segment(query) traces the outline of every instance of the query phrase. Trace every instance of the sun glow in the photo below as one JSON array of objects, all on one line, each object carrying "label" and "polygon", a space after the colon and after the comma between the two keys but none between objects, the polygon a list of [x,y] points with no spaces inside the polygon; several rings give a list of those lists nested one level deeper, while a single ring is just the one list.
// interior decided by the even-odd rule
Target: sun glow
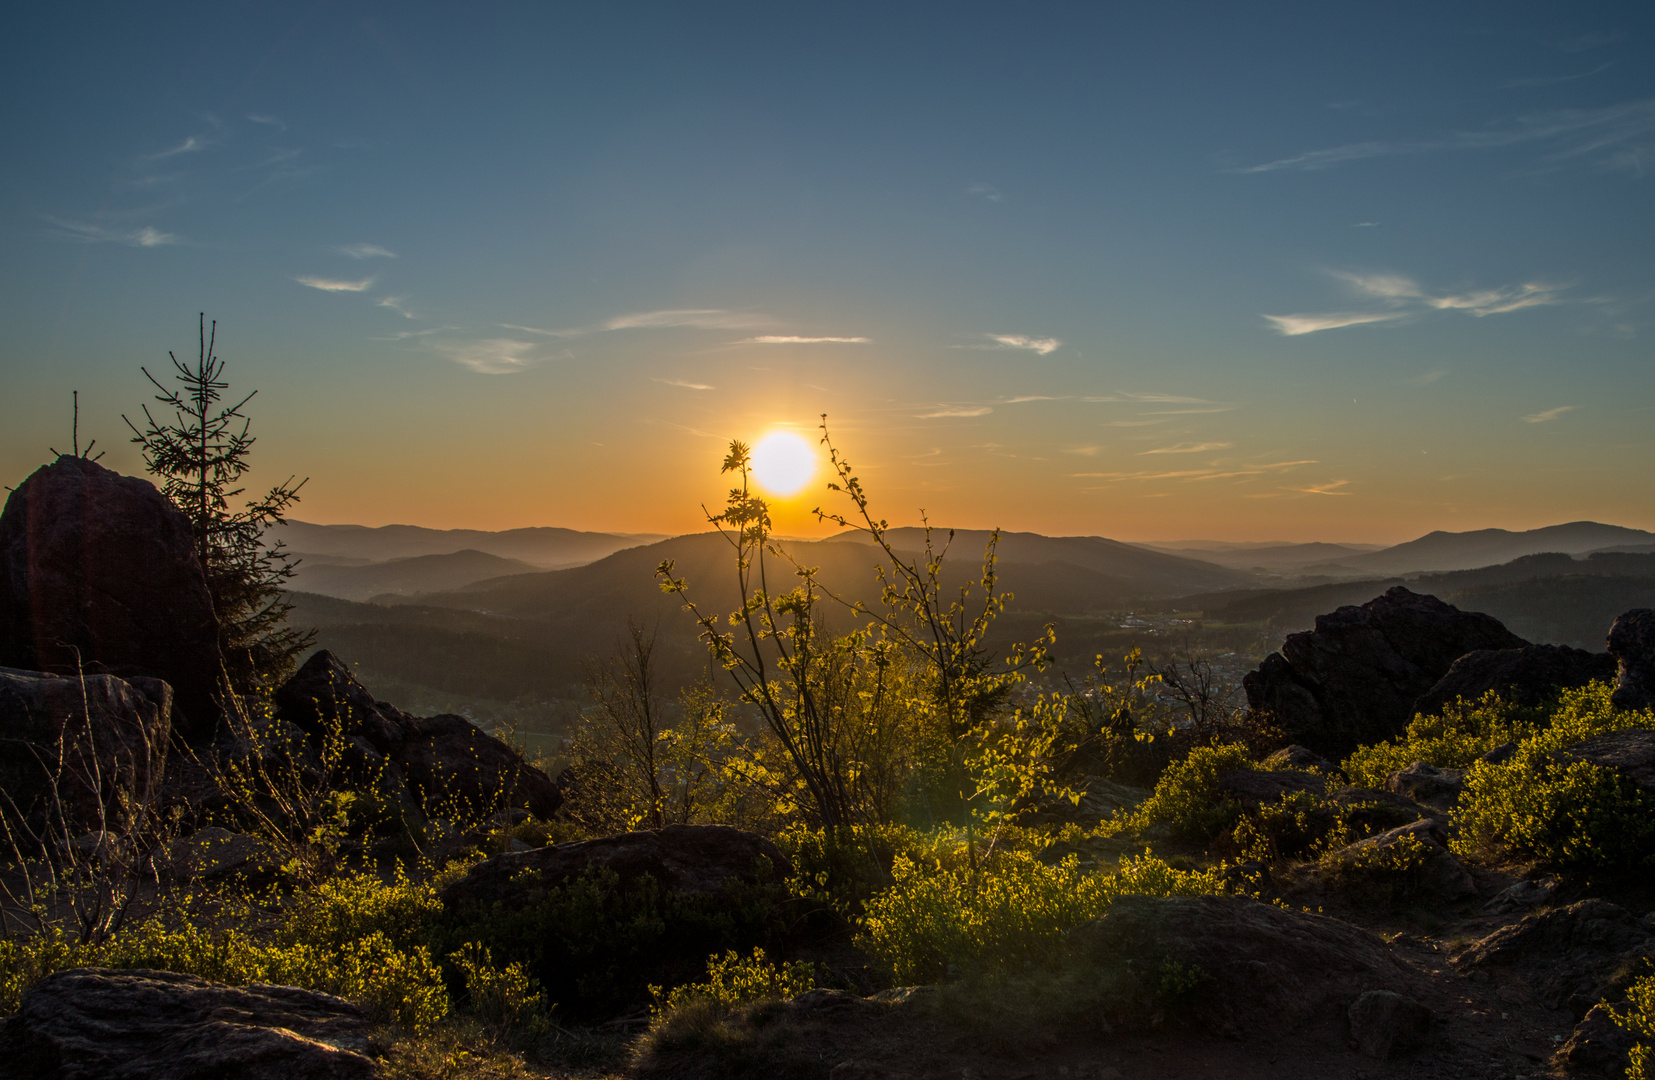
[{"label": "sun glow", "polygon": [[759,484],[767,490],[777,495],[790,495],[800,490],[814,475],[817,464],[814,450],[806,440],[797,434],[787,431],[778,431],[765,436],[751,450],[752,474]]}]

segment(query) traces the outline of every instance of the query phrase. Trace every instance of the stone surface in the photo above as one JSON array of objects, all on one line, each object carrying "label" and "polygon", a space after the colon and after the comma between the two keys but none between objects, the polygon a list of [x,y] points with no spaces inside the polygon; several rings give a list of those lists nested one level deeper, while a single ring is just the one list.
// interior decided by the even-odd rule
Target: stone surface
[{"label": "stone surface", "polygon": [[1072,933],[1077,946],[1101,960],[1131,958],[1134,970],[1157,972],[1168,962],[1198,968],[1207,982],[1180,1007],[1185,1022],[1234,1038],[1263,1039],[1284,1036],[1308,1024],[1320,1023],[1342,1030],[1349,1007],[1368,990],[1388,990],[1411,997],[1417,977],[1395,959],[1383,941],[1371,933],[1337,920],[1234,896],[1153,898],[1129,895],[1116,900],[1105,917]]},{"label": "stone surface", "polygon": [[1458,658],[1439,681],[1414,702],[1412,711],[1424,715],[1438,715],[1461,699],[1473,703],[1492,690],[1506,700],[1523,706],[1539,706],[1562,689],[1580,687],[1596,680],[1613,680],[1617,666],[1613,656],[1552,644],[1541,644],[1515,648],[1472,651]]},{"label": "stone surface", "polygon": [[1423,892],[1449,899],[1456,899],[1474,894],[1476,890],[1475,882],[1464,865],[1447,850],[1447,835],[1441,821],[1428,818],[1394,828],[1328,853],[1322,863],[1335,874],[1371,864],[1377,854],[1405,842],[1414,841],[1425,846],[1424,861],[1408,875],[1399,879],[1398,884]]},{"label": "stone surface", "polygon": [[1616,707],[1631,710],[1655,707],[1655,609],[1634,609],[1618,617],[1608,633],[1607,648],[1618,664],[1617,682],[1611,700]]},{"label": "stone surface", "polygon": [[1554,1056],[1553,1067],[1572,1080],[1623,1080],[1626,1073],[1629,1052],[1636,1041],[1632,1034],[1614,1022],[1611,1008],[1599,1003],[1589,1010]]},{"label": "stone surface", "polygon": [[[43,813],[63,813],[81,828],[120,827],[115,818],[123,798],[133,799],[132,806],[151,799],[163,781],[169,740],[172,699],[169,687],[158,680],[135,678],[130,682],[106,674],[70,679],[39,672],[0,668],[0,790],[13,807],[39,821]],[[54,794],[53,775],[57,773],[61,753],[62,774]]]},{"label": "stone surface", "polygon": [[1456,965],[1471,972],[1488,966],[1513,969],[1523,976],[1535,997],[1550,1008],[1570,1007],[1578,1017],[1613,990],[1615,983],[1635,967],[1638,960],[1655,950],[1655,932],[1624,908],[1600,899],[1587,899],[1559,909],[1531,915],[1480,940],[1453,960]]},{"label": "stone surface", "polygon": [[1389,1060],[1407,1055],[1419,1049],[1434,1022],[1431,1011],[1413,999],[1392,991],[1374,990],[1361,994],[1347,1011],[1353,1041],[1363,1054],[1381,1060]]},{"label": "stone surface", "polygon": [[228,987],[191,976],[144,970],[73,969],[49,976],[24,993],[20,1011],[0,1027],[0,1058],[6,1065],[5,1075],[20,1080],[303,1080],[366,1080],[376,1075],[375,1065],[367,1055],[369,1024],[358,1008],[332,996],[286,987]]},{"label": "stone surface", "polygon": [[1295,769],[1303,771],[1310,770],[1331,773],[1335,770],[1334,764],[1306,747],[1295,744],[1278,750],[1267,757],[1262,763],[1265,768],[1273,770]]},{"label": "stone surface", "polygon": [[1230,798],[1245,805],[1255,805],[1272,802],[1291,792],[1304,791],[1319,793],[1325,790],[1327,783],[1325,777],[1309,772],[1291,769],[1274,770],[1238,769],[1219,772],[1215,778],[1216,789],[1220,796]]},{"label": "stone surface", "polygon": [[78,666],[120,677],[149,676],[166,681],[175,693],[173,732],[186,739],[211,733],[218,717],[217,689],[223,666],[218,644],[218,627],[187,519],[151,483],[120,475],[82,458],[65,455],[31,475],[11,493],[0,516],[0,665],[72,675]]},{"label": "stone surface", "polygon": [[479,864],[441,894],[445,906],[487,906],[497,902],[510,907],[520,906],[529,895],[568,883],[586,871],[611,870],[623,883],[647,873],[664,889],[681,893],[717,894],[733,879],[753,881],[766,862],[771,880],[782,881],[791,871],[789,861],[771,841],[758,835],[722,825],[671,825],[659,830],[648,830],[495,856]]},{"label": "stone surface", "polygon": [[459,716],[414,717],[372,697],[340,660],[327,650],[317,650],[275,694],[277,718],[320,739],[324,731],[336,731],[351,743],[347,763],[376,779],[387,776],[404,785],[409,796],[427,816],[453,816],[455,812],[488,813],[504,807],[526,807],[540,818],[550,818],[563,802],[557,784],[510,747]]},{"label": "stone surface", "polygon": [[1456,803],[1465,785],[1464,770],[1437,767],[1424,762],[1415,762],[1391,774],[1386,778],[1386,789],[1437,809],[1447,811]]},{"label": "stone surface", "polygon": [[1359,745],[1399,736],[1413,715],[1413,703],[1439,681],[1461,655],[1481,649],[1520,649],[1528,644],[1488,615],[1464,612],[1431,596],[1421,596],[1399,585],[1361,607],[1348,606],[1317,618],[1314,630],[1290,635],[1280,650],[1243,678],[1250,708],[1269,712],[1290,738],[1320,754],[1340,758]]},{"label": "stone surface", "polygon": [[1557,878],[1549,876],[1541,879],[1519,881],[1504,889],[1485,905],[1485,910],[1493,914],[1498,914],[1536,907],[1550,899],[1558,887]]},{"label": "stone surface", "polygon": [[1648,792],[1655,793],[1655,730],[1643,729],[1630,729],[1592,737],[1571,747],[1559,755],[1562,759],[1586,762],[1596,766],[1613,770]]}]

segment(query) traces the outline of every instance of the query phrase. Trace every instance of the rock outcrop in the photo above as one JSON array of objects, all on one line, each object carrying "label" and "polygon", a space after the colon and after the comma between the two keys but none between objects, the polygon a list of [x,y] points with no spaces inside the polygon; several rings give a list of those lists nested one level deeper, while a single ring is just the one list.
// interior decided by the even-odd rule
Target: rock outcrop
[{"label": "rock outcrop", "polygon": [[1402,769],[1392,773],[1386,778],[1386,790],[1406,796],[1433,809],[1446,812],[1456,804],[1465,786],[1465,771],[1460,769],[1436,767],[1425,762],[1415,762]]},{"label": "rock outcrop", "polygon": [[1464,612],[1431,596],[1421,596],[1399,585],[1361,607],[1347,606],[1317,618],[1314,630],[1290,635],[1279,653],[1273,653],[1243,680],[1250,708],[1271,713],[1279,726],[1296,742],[1326,756],[1341,757],[1359,745],[1400,735],[1413,715],[1413,703],[1435,685],[1461,656],[1477,650],[1522,648],[1528,644],[1488,615]]},{"label": "rock outcrop", "polygon": [[754,881],[761,875],[780,882],[792,871],[786,856],[769,839],[725,825],[671,825],[659,830],[647,830],[495,856],[477,865],[441,894],[445,906],[460,907],[501,905],[511,910],[520,907],[532,896],[568,884],[586,872],[611,871],[623,884],[648,874],[660,888],[671,892],[710,896],[724,891],[731,882]]},{"label": "rock outcrop", "polygon": [[1611,770],[1651,795],[1655,795],[1655,730],[1643,729],[1631,729],[1595,736],[1575,745],[1560,753],[1560,757],[1568,761],[1582,761],[1595,766]]},{"label": "rock outcrop", "polygon": [[1655,951],[1655,928],[1612,902],[1590,898],[1555,910],[1527,916],[1477,942],[1453,961],[1465,971],[1491,966],[1513,969],[1525,979],[1532,993],[1549,1008],[1569,1007],[1579,1017],[1614,990],[1618,979],[1628,978],[1640,960]]},{"label": "rock outcrop", "polygon": [[134,677],[130,682],[108,675],[89,675],[74,680],[45,673],[0,668],[0,793],[19,811],[38,822],[46,814],[91,830],[102,823],[116,830],[123,808],[147,803],[164,779],[172,706],[171,688],[159,680]]},{"label": "rock outcrop", "polygon": [[540,818],[551,818],[563,801],[557,785],[542,771],[524,761],[516,751],[460,716],[413,717],[384,702],[376,701],[333,653],[318,649],[274,695],[278,719],[318,738],[333,729],[351,743],[350,761],[359,769],[403,788],[426,815],[447,816],[457,805],[474,814],[507,807],[524,807]]},{"label": "rock outcrop", "polygon": [[1105,917],[1072,933],[1077,946],[1100,959],[1131,958],[1134,971],[1158,972],[1171,963],[1198,970],[1207,982],[1181,1008],[1192,1023],[1234,1038],[1267,1039],[1286,1035],[1307,1025],[1322,1024],[1336,1031],[1347,1028],[1350,1008],[1369,991],[1387,991],[1412,999],[1417,977],[1393,957],[1385,943],[1375,935],[1341,921],[1233,896],[1153,898],[1127,895],[1116,900]]},{"label": "rock outcrop", "polygon": [[1509,702],[1527,706],[1539,706],[1562,689],[1578,688],[1596,680],[1614,679],[1616,671],[1615,659],[1608,653],[1593,653],[1560,645],[1542,644],[1519,648],[1473,651],[1455,660],[1445,675],[1413,704],[1412,711],[1424,715],[1437,715],[1460,699],[1473,703],[1492,690]]},{"label": "rock outcrop", "polygon": [[1608,633],[1607,648],[1618,664],[1617,682],[1611,701],[1618,708],[1633,710],[1655,707],[1655,609],[1635,609],[1618,617]]},{"label": "rock outcrop", "polygon": [[218,718],[217,688],[223,665],[218,643],[218,626],[188,521],[151,483],[115,473],[84,458],[65,455],[31,475],[11,493],[0,516],[0,665],[72,676],[79,668],[121,677],[148,676],[165,680],[175,691],[173,732],[186,739],[211,732]]},{"label": "rock outcrop", "polygon": [[0,1026],[0,1055],[7,1076],[22,1080],[71,1080],[75,1078],[129,1080],[369,1080],[378,1070],[367,1055],[370,1025],[358,1008],[332,996],[288,987],[254,986],[233,988],[191,976],[147,970],[74,969],[47,976],[23,995],[20,1011]]}]

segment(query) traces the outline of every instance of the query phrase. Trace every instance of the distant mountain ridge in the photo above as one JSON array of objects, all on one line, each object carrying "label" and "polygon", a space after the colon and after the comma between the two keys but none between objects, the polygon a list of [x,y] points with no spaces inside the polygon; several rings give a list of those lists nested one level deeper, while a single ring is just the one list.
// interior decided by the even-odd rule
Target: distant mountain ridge
[{"label": "distant mountain ridge", "polygon": [[1339,565],[1361,570],[1388,573],[1433,572],[1472,569],[1506,563],[1524,556],[1552,552],[1576,555],[1612,548],[1641,546],[1655,543],[1655,532],[1586,521],[1580,521],[1517,532],[1501,529],[1487,529],[1464,532],[1435,531],[1417,539],[1375,552],[1337,559]]},{"label": "distant mountain ridge", "polygon": [[407,525],[372,527],[356,525],[320,525],[291,519],[270,530],[270,537],[282,540],[295,553],[382,561],[428,555],[446,555],[468,550],[523,562],[544,570],[594,561],[622,549],[665,539],[664,534],[617,534],[581,531],[555,527],[531,527],[494,532],[464,529],[441,530]]},{"label": "distant mountain ridge", "polygon": [[362,563],[353,558],[348,562],[331,562],[328,556],[302,559],[289,588],[348,600],[365,601],[387,594],[409,594],[462,588],[476,581],[538,571],[542,568],[521,560],[505,558],[479,551],[467,549],[452,553],[425,555]]}]

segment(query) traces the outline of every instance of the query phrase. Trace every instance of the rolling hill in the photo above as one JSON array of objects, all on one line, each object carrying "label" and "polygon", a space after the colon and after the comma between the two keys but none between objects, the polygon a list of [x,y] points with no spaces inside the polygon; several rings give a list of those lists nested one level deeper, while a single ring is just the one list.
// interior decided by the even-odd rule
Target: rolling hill
[{"label": "rolling hill", "polygon": [[480,580],[539,571],[539,567],[520,560],[505,558],[475,550],[464,550],[447,554],[422,555],[371,563],[360,559],[309,556],[302,559],[290,586],[297,590],[351,600],[368,600],[384,594],[406,595],[456,589]]},{"label": "rolling hill", "polygon": [[1340,565],[1361,570],[1391,574],[1463,570],[1505,563],[1524,556],[1547,552],[1578,555],[1610,548],[1655,544],[1654,532],[1583,521],[1518,532],[1499,529],[1486,529],[1460,533],[1435,531],[1417,539],[1382,550],[1338,559]]},{"label": "rolling hill", "polygon": [[542,570],[591,562],[621,549],[662,539],[659,534],[632,535],[588,532],[552,527],[535,527],[493,532],[477,530],[441,530],[405,525],[373,527],[354,525],[319,525],[290,519],[270,530],[269,538],[282,540],[294,553],[378,562],[427,555],[444,555],[469,550],[524,562]]}]

